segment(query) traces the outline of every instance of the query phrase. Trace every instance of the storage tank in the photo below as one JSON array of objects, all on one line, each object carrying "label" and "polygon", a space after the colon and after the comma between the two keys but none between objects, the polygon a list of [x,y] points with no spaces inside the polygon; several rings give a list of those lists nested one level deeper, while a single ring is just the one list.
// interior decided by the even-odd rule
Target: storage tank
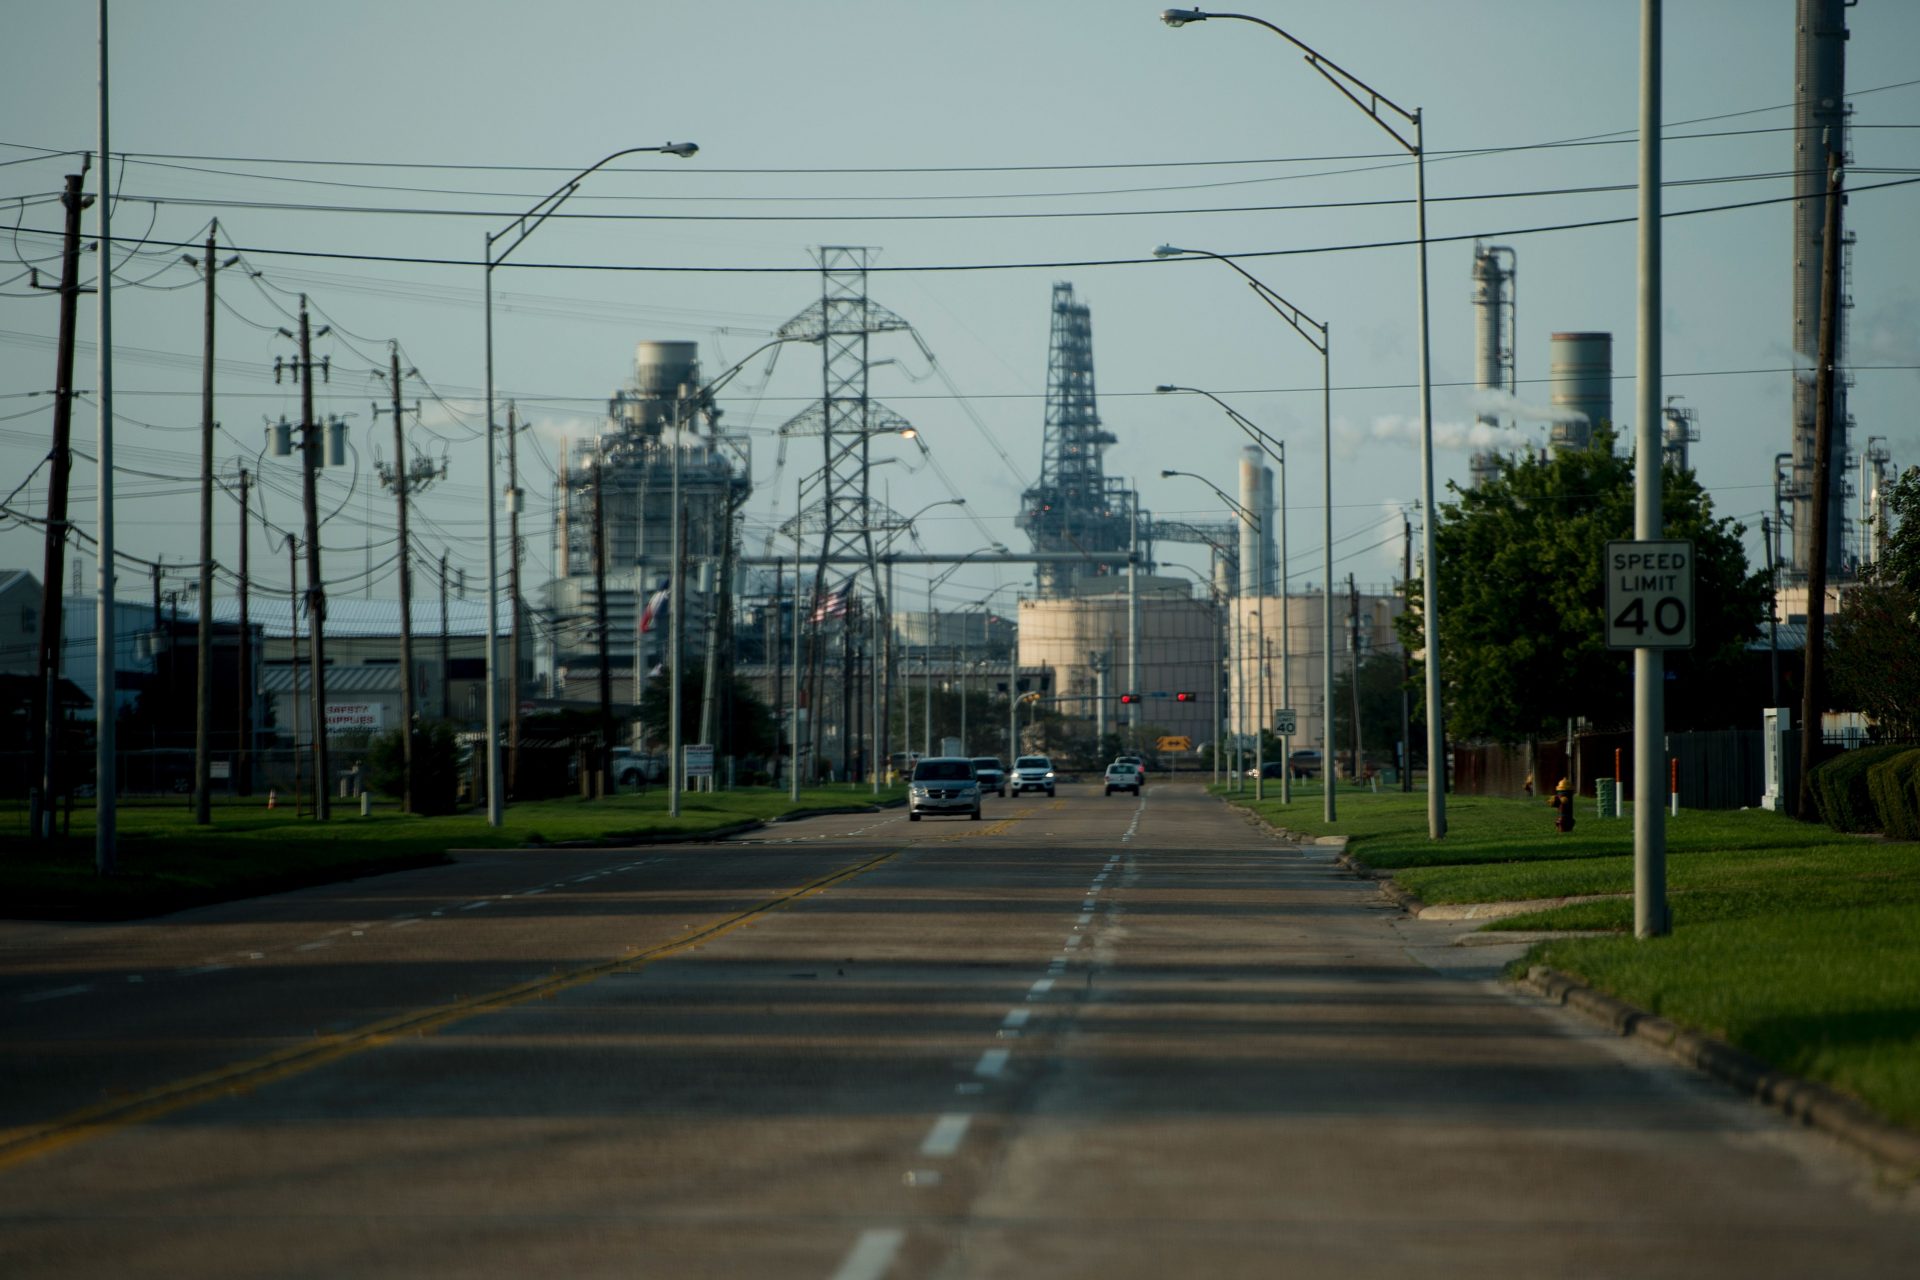
[{"label": "storage tank", "polygon": [[[1210,601],[1194,599],[1184,584],[1169,583],[1139,597],[1138,610],[1140,704],[1135,714],[1142,731],[1187,736],[1196,744],[1213,740],[1217,707],[1211,693],[1220,680],[1225,641],[1224,616]],[[1091,726],[1099,719],[1094,702],[1103,687],[1095,669],[1096,661],[1107,662],[1105,723],[1115,726],[1128,665],[1128,597],[1123,592],[1066,599],[1020,600],[1017,637],[1021,670],[1043,666],[1053,671],[1053,710]],[[1177,699],[1181,691],[1198,695],[1190,702]]]},{"label": "storage tank", "polygon": [[1612,334],[1607,332],[1557,332],[1550,335],[1550,400],[1556,413],[1549,442],[1557,449],[1577,449],[1590,447],[1593,426],[1603,421],[1611,422]]},{"label": "storage tank", "polygon": [[1270,594],[1277,573],[1275,539],[1273,470],[1265,465],[1263,451],[1255,444],[1243,448],[1239,469],[1238,501],[1258,524],[1236,516],[1239,532],[1240,595]]}]

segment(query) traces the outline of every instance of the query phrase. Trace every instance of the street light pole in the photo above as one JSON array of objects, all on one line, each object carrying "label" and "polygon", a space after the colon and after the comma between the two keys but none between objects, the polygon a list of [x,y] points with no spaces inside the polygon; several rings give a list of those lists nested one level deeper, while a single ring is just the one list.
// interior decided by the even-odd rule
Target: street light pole
[{"label": "street light pole", "polygon": [[[585,178],[614,160],[633,154],[656,153],[686,158],[698,152],[697,144],[669,143],[662,146],[627,148],[613,153],[582,170],[497,233],[483,233],[483,299],[486,420],[485,442],[486,450],[487,630],[484,648],[485,672],[485,717],[487,785],[487,819],[489,826],[499,827],[503,820],[497,671],[499,578],[498,525],[495,497],[496,479],[496,437],[493,345],[492,272],[576,191]],[[494,249],[497,242],[511,240],[496,258]]]},{"label": "street light pole", "polygon": [[1255,738],[1255,799],[1264,801],[1264,737],[1266,710],[1264,599],[1264,549],[1266,534],[1263,517],[1232,498],[1211,481],[1195,473],[1171,469],[1162,469],[1162,478],[1181,476],[1198,480],[1214,491],[1224,504],[1248,524],[1255,534],[1255,580],[1258,591],[1256,598],[1256,644],[1254,654],[1255,695],[1254,700]]},{"label": "street light pole", "polygon": [[[1204,396],[1220,407],[1232,422],[1253,440],[1257,446],[1278,464],[1280,476],[1278,545],[1277,549],[1282,590],[1279,594],[1281,618],[1281,706],[1285,706],[1291,697],[1291,649],[1289,619],[1290,575],[1288,571],[1286,459],[1285,442],[1260,428],[1215,394],[1199,388],[1172,384],[1160,384],[1154,390],[1160,394],[1183,392]],[[1281,773],[1281,803],[1291,805],[1291,732],[1281,735],[1283,760],[1287,766]],[[1262,599],[1266,593],[1266,571],[1257,567],[1255,580]],[[1256,555],[1264,556],[1265,538],[1263,533]],[[1323,353],[1323,396],[1327,394],[1325,385],[1327,371]],[[1161,252],[1169,247],[1164,245],[1155,256],[1168,256]],[[1212,256],[1201,251],[1180,251]]]},{"label": "street light pole", "polygon": [[[1308,64],[1413,157],[1416,171],[1417,289],[1420,355],[1422,496],[1427,516],[1423,531],[1423,620],[1428,746],[1428,810],[1430,839],[1438,840],[1446,834],[1445,796],[1446,778],[1438,653],[1439,623],[1433,468],[1433,444],[1424,163],[1423,111],[1405,109],[1275,24],[1249,14],[1210,13],[1197,9],[1166,9],[1160,17],[1173,28],[1217,18],[1250,22],[1278,35],[1304,54]],[[1325,753],[1327,821],[1334,820],[1331,751]],[[1410,139],[1384,115],[1381,108],[1412,130]],[[1331,674],[1326,680],[1327,714],[1331,718]],[[1326,626],[1330,654],[1332,624],[1329,617]],[[1330,475],[1330,453],[1325,465]]]},{"label": "street light pole", "polygon": [[[1322,692],[1323,818],[1328,824],[1336,821],[1336,793],[1331,772],[1334,737],[1332,709],[1333,598],[1331,502],[1330,326],[1315,320],[1228,257],[1213,252],[1162,245],[1154,250],[1155,257],[1204,256],[1225,263],[1243,277],[1259,298],[1319,354],[1322,367],[1323,399],[1323,646],[1324,654]],[[1229,416],[1281,463],[1284,487],[1285,454],[1274,450],[1284,445],[1229,408]],[[1198,390],[1171,386],[1168,390]],[[1283,647],[1283,672],[1287,665]],[[1285,793],[1290,797],[1290,778]]]}]

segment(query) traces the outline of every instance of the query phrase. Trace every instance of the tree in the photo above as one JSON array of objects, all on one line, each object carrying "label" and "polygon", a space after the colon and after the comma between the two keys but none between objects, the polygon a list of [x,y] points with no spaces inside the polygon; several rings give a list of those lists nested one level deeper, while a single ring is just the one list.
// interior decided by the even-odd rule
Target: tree
[{"label": "tree", "polygon": [[1829,635],[1829,698],[1831,706],[1866,712],[1887,736],[1904,739],[1920,736],[1920,467],[1910,467],[1895,483],[1885,499],[1888,527],[1885,553],[1858,585],[1846,593]]},{"label": "tree", "polygon": [[[1631,654],[1604,647],[1604,543],[1633,536],[1633,460],[1613,453],[1614,431],[1602,422],[1589,449],[1555,451],[1544,461],[1527,454],[1505,461],[1497,474],[1478,489],[1451,488],[1457,500],[1442,505],[1434,532],[1439,565],[1440,665],[1448,733],[1456,737],[1515,742],[1561,728],[1569,717],[1583,716],[1602,727],[1630,724],[1632,709]],[[1763,618],[1768,589],[1764,571],[1749,571],[1738,522],[1714,516],[1711,502],[1691,471],[1666,471],[1663,487],[1664,537],[1694,541],[1695,648],[1667,653],[1669,725],[1675,729],[1740,724],[1751,710],[1736,702],[1742,651]],[[1411,651],[1423,645],[1422,618],[1412,610],[1400,618],[1400,635]]]},{"label": "tree", "polygon": [[1920,466],[1911,466],[1898,478],[1883,499],[1888,525],[1885,552],[1874,567],[1873,575],[1877,581],[1899,584],[1912,593],[1920,596]]},{"label": "tree", "polygon": [[[1401,730],[1402,693],[1406,686],[1402,661],[1398,654],[1374,653],[1363,657],[1360,666],[1360,694],[1363,735],[1360,740],[1363,749],[1370,758],[1392,760]],[[1355,741],[1353,723],[1353,670],[1349,665],[1337,670],[1334,681],[1335,735],[1344,759]]]},{"label": "tree", "polygon": [[[777,742],[773,713],[745,683],[737,679],[729,668],[724,665],[718,674],[717,696],[720,709],[719,742],[715,744],[718,753],[740,757],[771,755]],[[704,666],[699,660],[689,660],[680,683],[681,721],[683,742],[694,742],[699,731],[704,682]],[[644,725],[657,728],[664,739],[669,721],[669,679],[665,671],[646,682],[639,714]]]}]

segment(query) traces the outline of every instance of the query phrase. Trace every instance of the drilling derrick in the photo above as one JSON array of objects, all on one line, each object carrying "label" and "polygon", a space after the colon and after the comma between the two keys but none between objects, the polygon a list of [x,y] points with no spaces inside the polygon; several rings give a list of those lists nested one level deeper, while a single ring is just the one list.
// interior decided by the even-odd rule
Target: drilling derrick
[{"label": "drilling derrick", "polygon": [[1042,468],[1039,482],[1024,493],[1018,523],[1037,552],[1078,552],[1087,559],[1043,564],[1035,571],[1040,595],[1055,598],[1072,595],[1077,580],[1114,573],[1126,565],[1133,496],[1120,479],[1104,475],[1103,452],[1117,437],[1102,428],[1096,405],[1089,307],[1075,302],[1071,283],[1054,284]]}]

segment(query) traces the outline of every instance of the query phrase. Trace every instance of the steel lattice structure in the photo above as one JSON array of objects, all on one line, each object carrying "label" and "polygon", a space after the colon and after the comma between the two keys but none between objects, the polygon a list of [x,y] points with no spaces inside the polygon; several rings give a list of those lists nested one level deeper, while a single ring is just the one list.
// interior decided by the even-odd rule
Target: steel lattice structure
[{"label": "steel lattice structure", "polygon": [[1133,495],[1120,480],[1105,477],[1102,453],[1117,438],[1102,427],[1097,411],[1089,307],[1075,301],[1071,283],[1054,284],[1042,466],[1039,482],[1024,493],[1018,524],[1038,551],[1080,552],[1086,561],[1040,565],[1036,572],[1040,594],[1054,598],[1070,594],[1075,579],[1111,572],[1127,562]]}]

